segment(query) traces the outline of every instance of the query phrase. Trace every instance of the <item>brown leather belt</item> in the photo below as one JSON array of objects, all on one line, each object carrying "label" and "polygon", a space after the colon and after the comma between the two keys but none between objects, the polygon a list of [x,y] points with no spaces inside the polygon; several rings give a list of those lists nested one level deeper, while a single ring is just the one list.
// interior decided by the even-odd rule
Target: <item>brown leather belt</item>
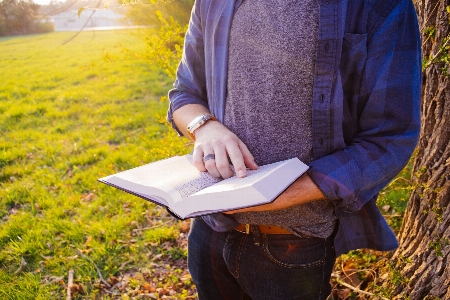
[{"label": "brown leather belt", "polygon": [[259,232],[263,234],[291,234],[293,233],[284,228],[279,226],[269,225],[257,225],[245,224],[241,224],[235,228],[235,230],[244,233],[248,234],[253,231],[253,226],[258,226]]}]

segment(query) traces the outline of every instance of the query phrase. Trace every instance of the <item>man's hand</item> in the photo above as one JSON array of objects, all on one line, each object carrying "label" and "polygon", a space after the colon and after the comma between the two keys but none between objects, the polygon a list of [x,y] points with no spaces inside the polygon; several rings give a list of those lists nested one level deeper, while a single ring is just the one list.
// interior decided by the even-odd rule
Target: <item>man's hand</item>
[{"label": "man's hand", "polygon": [[[219,122],[215,121],[209,121],[194,132],[196,140],[194,146],[193,161],[198,170],[203,171],[208,171],[212,176],[227,178],[232,177],[233,173],[230,167],[231,162],[238,177],[245,177],[247,174],[246,168],[257,169],[257,166],[252,155],[245,144],[233,133],[227,128]],[[209,154],[214,154],[216,159],[210,159],[204,162],[203,157]]]},{"label": "man's hand", "polygon": [[[193,161],[196,168],[200,171],[208,171],[212,176],[227,178],[232,177],[233,173],[230,167],[230,160],[238,177],[245,177],[247,174],[246,168],[257,169],[258,167],[252,155],[244,143],[233,133],[220,122],[210,120],[194,131],[195,141],[194,146]],[[186,129],[189,122],[202,113],[210,113],[203,105],[191,104],[182,107],[176,110],[173,115],[175,123],[185,136],[189,136]],[[202,160],[208,154],[214,154],[214,159],[210,159],[205,162]]]}]

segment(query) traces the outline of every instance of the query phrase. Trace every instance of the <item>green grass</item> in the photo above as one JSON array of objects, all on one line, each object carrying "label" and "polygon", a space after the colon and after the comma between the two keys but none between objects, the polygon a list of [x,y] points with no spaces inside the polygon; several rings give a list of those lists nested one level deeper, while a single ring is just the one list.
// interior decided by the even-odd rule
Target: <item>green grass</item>
[{"label": "green grass", "polygon": [[[96,265],[105,279],[115,276],[125,269],[145,267],[153,254],[171,255],[160,245],[177,238],[178,228],[165,211],[137,198],[98,183],[97,178],[119,171],[188,151],[188,147],[166,125],[164,119],[167,101],[160,100],[170,87],[171,79],[157,68],[142,60],[122,60],[112,63],[105,62],[102,58],[104,51],[120,55],[124,44],[131,51],[144,52],[146,47],[142,31],[105,31],[83,33],[71,42],[62,45],[73,33],[57,33],[0,39],[0,128],[0,299],[64,299],[68,270],[74,269],[75,282],[83,287],[83,291],[75,295],[74,299],[107,297],[101,293]],[[170,221],[173,229],[154,230]]]}]

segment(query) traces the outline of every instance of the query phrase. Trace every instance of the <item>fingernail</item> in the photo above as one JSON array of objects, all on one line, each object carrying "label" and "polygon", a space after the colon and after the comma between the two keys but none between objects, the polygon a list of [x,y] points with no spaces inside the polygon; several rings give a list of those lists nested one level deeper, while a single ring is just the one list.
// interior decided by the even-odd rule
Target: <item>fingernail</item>
[{"label": "fingernail", "polygon": [[237,172],[237,176],[240,177],[241,177],[241,178],[246,176],[246,172],[244,170],[240,170]]}]

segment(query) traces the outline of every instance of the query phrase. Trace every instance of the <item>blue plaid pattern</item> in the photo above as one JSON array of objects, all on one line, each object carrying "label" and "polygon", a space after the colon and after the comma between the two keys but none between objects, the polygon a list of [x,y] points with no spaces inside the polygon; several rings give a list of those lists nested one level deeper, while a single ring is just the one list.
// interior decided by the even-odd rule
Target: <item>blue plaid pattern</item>
[{"label": "blue plaid pattern", "polygon": [[[421,63],[420,37],[415,10],[411,0],[320,0],[319,36],[316,62],[313,97],[313,149],[314,157],[309,174],[327,198],[334,202],[339,223],[339,231],[335,239],[335,246],[338,255],[357,248],[371,248],[381,250],[392,250],[398,246],[396,238],[376,206],[377,193],[405,166],[417,142],[420,127]],[[243,0],[197,0],[194,5],[185,42],[184,53],[178,69],[174,88],[169,92],[170,104],[167,120],[177,129],[172,119],[172,112],[186,104],[197,103],[208,107],[219,120],[223,121],[226,95],[228,44],[232,16]],[[237,225],[234,220],[221,214],[203,217],[215,231],[227,231]]]}]

